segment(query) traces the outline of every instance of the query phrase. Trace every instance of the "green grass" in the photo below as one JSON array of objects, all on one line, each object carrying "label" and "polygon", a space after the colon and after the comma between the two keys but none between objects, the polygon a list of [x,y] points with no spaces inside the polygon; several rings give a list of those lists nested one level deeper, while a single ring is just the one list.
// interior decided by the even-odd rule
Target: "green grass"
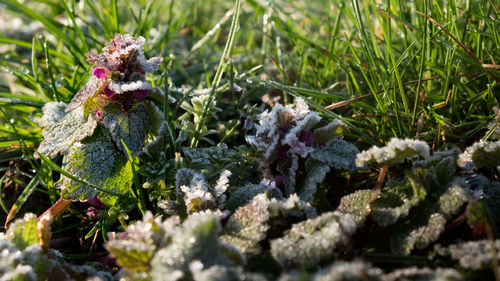
[{"label": "green grass", "polygon": [[[69,102],[90,75],[90,67],[84,53],[99,51],[117,32],[146,37],[146,57],[164,56],[164,70],[149,78],[178,100],[189,97],[180,87],[196,89],[208,88],[210,95],[192,135],[182,146],[201,147],[223,141],[230,146],[244,144],[244,132],[239,120],[241,113],[257,114],[275,102],[292,103],[294,97],[301,96],[328,121],[338,117],[349,127],[346,139],[355,143],[361,149],[386,143],[393,137],[407,137],[425,140],[434,150],[452,145],[463,148],[482,137],[494,115],[492,108],[498,105],[500,94],[500,3],[495,0],[461,1],[429,1],[313,0],[309,1],[255,0],[235,1],[216,0],[202,1],[115,1],[57,1],[53,0],[33,1],[0,0],[1,17],[7,18],[5,33],[0,33],[0,46],[7,48],[0,53],[0,166],[10,166],[11,161],[27,161],[32,172],[24,177],[26,185],[34,179],[39,180],[53,202],[58,198],[53,186],[53,173],[61,172],[53,162],[35,160],[32,155],[41,138],[41,130],[33,120],[41,115],[41,106],[49,101]],[[178,119],[185,111],[179,104],[163,105],[172,133],[181,125]],[[8,24],[15,17],[21,18],[24,24],[39,22],[39,28],[33,33],[25,33],[21,30],[9,29]],[[214,119],[209,110],[213,102],[222,110]],[[263,96],[269,96],[272,102],[264,103]],[[181,150],[168,151],[171,157]],[[205,125],[209,134],[203,135]],[[235,91],[236,85],[244,91]]]}]

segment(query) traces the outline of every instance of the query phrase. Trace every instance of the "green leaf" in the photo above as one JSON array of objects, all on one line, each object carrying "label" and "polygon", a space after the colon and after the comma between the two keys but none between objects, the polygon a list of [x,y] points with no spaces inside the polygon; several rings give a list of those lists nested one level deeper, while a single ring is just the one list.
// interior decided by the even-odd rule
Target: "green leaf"
[{"label": "green leaf", "polygon": [[351,214],[357,223],[360,223],[364,221],[366,217],[370,214],[370,203],[377,197],[377,192],[369,189],[359,190],[346,196],[342,197],[339,205],[338,210],[344,213]]},{"label": "green leaf", "polygon": [[63,154],[74,143],[82,140],[88,136],[91,136],[97,126],[97,121],[93,115],[89,115],[88,117],[84,117],[82,109],[80,108],[69,113],[58,122],[48,128],[43,130],[42,133],[44,139],[38,148],[37,152],[45,155],[50,158],[54,158],[59,154]]},{"label": "green leaf", "polygon": [[132,153],[135,155],[141,150],[148,133],[151,126],[151,122],[149,114],[143,103],[139,103],[133,108],[131,112],[125,113],[121,111],[120,105],[116,103],[113,103],[105,107],[102,118],[104,125],[111,135],[111,137],[116,146],[127,156],[127,153],[121,141],[123,139],[125,143]]},{"label": "green leaf", "polygon": [[[116,151],[108,138],[103,135],[102,130],[100,132],[84,142],[76,142],[70,148],[68,153],[64,159],[62,168],[67,172],[72,175],[83,180],[91,185],[103,187],[107,183],[112,186],[116,183],[122,180],[115,178],[110,179],[110,177],[120,176],[118,175],[111,175],[113,171],[122,170],[121,166],[125,165],[126,161],[123,156]],[[63,175],[58,183],[56,187],[60,188],[65,199],[80,200],[86,200],[99,194],[99,190],[93,187],[71,179]]]},{"label": "green leaf", "polygon": [[26,214],[22,219],[18,219],[11,224],[8,229],[6,234],[8,239],[18,248],[22,250],[33,244],[37,244],[39,242],[36,217],[34,214]]}]

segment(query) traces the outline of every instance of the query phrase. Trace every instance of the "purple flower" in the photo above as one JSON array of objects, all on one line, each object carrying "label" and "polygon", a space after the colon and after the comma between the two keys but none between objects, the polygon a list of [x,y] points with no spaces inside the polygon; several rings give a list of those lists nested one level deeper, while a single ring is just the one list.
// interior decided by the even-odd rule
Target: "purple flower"
[{"label": "purple flower", "polygon": [[99,197],[93,197],[89,199],[86,202],[92,205],[85,211],[87,211],[86,214],[89,218],[94,219],[96,219],[99,213],[106,207],[98,198]]},{"label": "purple flower", "polygon": [[107,85],[104,89],[104,93],[107,98],[112,98],[115,94]]},{"label": "purple flower", "polygon": [[108,75],[106,70],[102,68],[98,67],[97,67],[93,69],[92,74],[96,77],[100,79],[104,79],[104,80],[108,78]]}]

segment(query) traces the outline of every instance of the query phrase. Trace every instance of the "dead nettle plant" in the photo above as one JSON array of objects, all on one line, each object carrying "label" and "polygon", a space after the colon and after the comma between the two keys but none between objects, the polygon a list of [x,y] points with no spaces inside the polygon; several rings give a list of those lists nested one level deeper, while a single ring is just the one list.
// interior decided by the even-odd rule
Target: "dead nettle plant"
[{"label": "dead nettle plant", "polygon": [[[92,72],[87,82],[78,92],[69,104],[58,102],[47,103],[43,108],[43,115],[38,123],[43,127],[43,139],[34,156],[41,158],[62,175],[56,185],[61,192],[61,199],[40,217],[50,216],[52,220],[75,200],[86,201],[90,199],[96,202],[96,196],[113,206],[117,200],[129,200],[134,199],[142,213],[146,211],[145,200],[141,188],[133,188],[135,170],[134,159],[142,147],[157,117],[155,105],[147,99],[148,95],[163,95],[163,91],[155,87],[145,78],[145,74],[157,71],[163,59],[159,57],[154,57],[147,60],[144,53],[145,38],[118,34],[103,49],[101,54],[87,53],[88,61],[93,65]],[[61,169],[50,160],[59,156],[63,157]],[[122,206],[130,206],[130,204],[116,204]]]},{"label": "dead nettle plant", "polygon": [[359,151],[354,145],[342,139],[342,134],[344,127],[341,121],[335,120],[327,124],[321,124],[321,118],[317,112],[310,111],[307,103],[301,98],[297,98],[295,106],[276,104],[271,111],[266,111],[259,115],[259,123],[256,127],[256,135],[249,138],[249,142],[262,152],[263,156],[262,167],[264,176],[268,178],[272,187],[280,187],[279,191],[283,193],[286,198],[295,193],[297,193],[301,199],[307,202],[312,202],[318,184],[322,182],[327,174],[331,169],[342,170],[355,170],[355,157]]}]

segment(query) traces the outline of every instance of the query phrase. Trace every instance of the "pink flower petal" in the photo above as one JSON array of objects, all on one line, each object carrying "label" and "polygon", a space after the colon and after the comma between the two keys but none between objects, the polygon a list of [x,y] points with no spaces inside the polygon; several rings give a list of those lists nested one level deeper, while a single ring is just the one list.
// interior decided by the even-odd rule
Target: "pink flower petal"
[{"label": "pink flower petal", "polygon": [[107,85],[104,89],[104,93],[106,97],[110,98],[114,96],[115,95],[114,91],[113,91],[110,89],[109,88]]},{"label": "pink flower petal", "polygon": [[107,73],[105,72],[107,71],[102,68],[97,67],[93,69],[92,74],[96,77],[100,79],[107,79],[108,77]]}]

